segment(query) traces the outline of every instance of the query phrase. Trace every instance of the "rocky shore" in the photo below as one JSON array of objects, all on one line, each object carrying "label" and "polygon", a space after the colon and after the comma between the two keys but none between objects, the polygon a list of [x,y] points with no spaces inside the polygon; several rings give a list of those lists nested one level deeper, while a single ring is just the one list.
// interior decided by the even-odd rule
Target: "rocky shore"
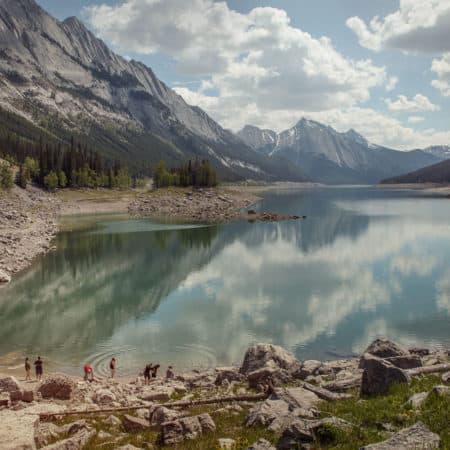
[{"label": "rocky shore", "polygon": [[242,215],[242,209],[247,208],[260,199],[255,195],[241,190],[227,188],[229,189],[172,189],[152,191],[140,194],[130,202],[128,210],[130,214],[141,216],[150,216],[162,218],[170,217],[174,219],[199,222],[222,222],[240,218]]},{"label": "rocky shore", "polygon": [[0,191],[0,285],[9,282],[12,276],[29,266],[35,257],[50,250],[52,240],[58,230],[58,214],[60,203],[56,197],[32,186],[28,186],[25,190],[16,186],[7,192]]},{"label": "rocky shore", "polygon": [[423,449],[446,448],[450,441],[450,371],[449,351],[433,351],[426,349],[406,349],[386,339],[378,339],[371,344],[359,358],[334,361],[300,361],[283,348],[269,344],[255,344],[247,350],[240,367],[223,367],[203,372],[180,373],[172,380],[158,378],[146,386],[141,378],[119,381],[102,378],[89,382],[59,374],[48,375],[42,383],[20,382],[12,376],[0,378],[0,449],[123,449],[177,448],[182,449],[243,449],[254,450],[335,448],[344,442],[347,448],[379,449]]}]

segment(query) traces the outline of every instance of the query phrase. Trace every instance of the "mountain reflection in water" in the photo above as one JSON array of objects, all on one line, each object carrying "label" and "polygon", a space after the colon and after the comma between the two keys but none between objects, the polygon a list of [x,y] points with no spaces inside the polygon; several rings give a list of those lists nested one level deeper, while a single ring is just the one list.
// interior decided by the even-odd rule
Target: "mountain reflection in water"
[{"label": "mountain reflection in water", "polygon": [[331,358],[359,351],[376,335],[384,334],[408,344],[450,345],[450,206],[447,200],[410,192],[381,191],[367,188],[336,188],[269,193],[264,198],[259,209],[308,216],[306,220],[271,223],[239,222],[217,226],[188,227],[158,226],[146,220],[134,220],[100,223],[95,229],[59,234],[56,251],[40,259],[33,268],[0,292],[0,355],[15,351],[21,354],[42,354],[60,369],[78,373],[83,363],[89,360],[101,374],[106,372],[110,356],[118,355],[122,374],[135,373],[147,361],[158,361],[184,368],[238,362],[249,343],[266,340],[285,346],[302,358]]}]

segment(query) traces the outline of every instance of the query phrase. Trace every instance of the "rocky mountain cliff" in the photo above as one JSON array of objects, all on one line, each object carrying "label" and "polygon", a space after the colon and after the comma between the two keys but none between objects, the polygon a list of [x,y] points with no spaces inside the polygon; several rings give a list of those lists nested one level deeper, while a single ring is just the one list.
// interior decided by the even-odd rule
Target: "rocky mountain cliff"
[{"label": "rocky mountain cliff", "polygon": [[445,157],[437,152],[416,150],[408,152],[397,151],[369,143],[365,138],[353,130],[343,133],[338,132],[329,126],[303,118],[293,127],[278,134],[270,130],[262,130],[256,127],[248,126],[238,132],[238,136],[254,149],[273,157],[282,155],[301,168],[307,176],[314,180],[329,183],[375,183],[384,178],[412,171],[440,161]]},{"label": "rocky mountain cliff", "polygon": [[98,39],[75,16],[60,22],[47,13],[32,0],[0,0],[0,108],[16,113],[58,138],[67,141],[70,135],[84,136],[87,142],[110,157],[126,159],[132,163],[155,162],[162,158],[171,164],[196,157],[209,159],[225,178],[302,179],[299,171],[280,158],[274,160],[254,151],[230,132],[225,130],[200,109],[189,105],[176,93],[156,77],[152,70],[140,62],[127,60],[111,51],[104,42]]}]

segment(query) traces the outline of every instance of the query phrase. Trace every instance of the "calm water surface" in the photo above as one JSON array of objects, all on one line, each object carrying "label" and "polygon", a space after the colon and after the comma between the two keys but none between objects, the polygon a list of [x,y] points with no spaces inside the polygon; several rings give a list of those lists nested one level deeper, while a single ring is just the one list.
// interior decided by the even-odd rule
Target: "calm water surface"
[{"label": "calm water surface", "polygon": [[406,344],[450,346],[450,200],[410,191],[392,191],[367,188],[334,188],[281,192],[268,193],[258,207],[262,210],[308,215],[307,220],[272,223],[239,222],[217,226],[160,225],[147,220],[115,220],[103,218],[85,230],[61,233],[57,239],[57,250],[38,260],[32,268],[0,292],[0,370],[20,363],[23,355],[42,355],[51,367],[77,374],[86,362],[93,364],[97,372],[106,373],[110,357],[118,357],[120,375],[134,374],[148,361],[174,365],[178,370],[239,362],[247,346],[258,341],[271,342],[285,346],[302,358],[332,359],[360,352],[376,335],[387,335]]}]

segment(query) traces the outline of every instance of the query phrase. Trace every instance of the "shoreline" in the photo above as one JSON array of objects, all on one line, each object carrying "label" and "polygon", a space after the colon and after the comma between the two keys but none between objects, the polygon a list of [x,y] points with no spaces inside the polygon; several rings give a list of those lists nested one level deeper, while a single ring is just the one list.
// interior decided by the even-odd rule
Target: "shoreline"
[{"label": "shoreline", "polygon": [[[308,434],[310,427],[334,425],[347,434],[345,439],[360,439],[362,444],[382,441],[389,438],[393,432],[403,432],[419,419],[432,426],[436,439],[447,439],[449,425],[446,421],[445,406],[450,390],[450,349],[434,351],[423,348],[407,349],[385,338],[374,340],[360,356],[333,361],[299,360],[284,348],[271,344],[254,344],[247,349],[239,367],[218,367],[204,371],[176,372],[173,379],[165,379],[165,367],[160,368],[159,376],[146,385],[142,376],[111,378],[95,376],[92,382],[59,373],[45,373],[42,382],[24,382],[24,372],[20,379],[0,374],[0,448],[82,448],[86,447],[114,449],[173,448],[199,449],[222,448],[217,442],[230,436],[235,439],[252,439],[243,448],[262,438],[282,449],[293,448],[280,446],[286,431],[294,422],[300,426],[299,438],[316,442],[317,436]],[[427,397],[441,405],[436,412],[421,411],[419,402],[413,405],[415,416],[407,420],[397,420],[401,413],[413,411],[409,405],[421,391],[420,401],[425,404]],[[372,408],[381,408],[385,397],[393,411],[379,411],[387,425],[380,429]],[[211,425],[204,429],[200,426],[194,434],[186,433],[184,425],[197,420]],[[370,429],[370,435],[353,433],[351,427]],[[364,402],[369,420],[361,416],[360,399]],[[432,424],[438,416],[444,425]],[[274,450],[275,446],[253,447]],[[73,439],[79,444],[66,447]],[[402,390],[396,389],[397,383],[402,384]]]}]

